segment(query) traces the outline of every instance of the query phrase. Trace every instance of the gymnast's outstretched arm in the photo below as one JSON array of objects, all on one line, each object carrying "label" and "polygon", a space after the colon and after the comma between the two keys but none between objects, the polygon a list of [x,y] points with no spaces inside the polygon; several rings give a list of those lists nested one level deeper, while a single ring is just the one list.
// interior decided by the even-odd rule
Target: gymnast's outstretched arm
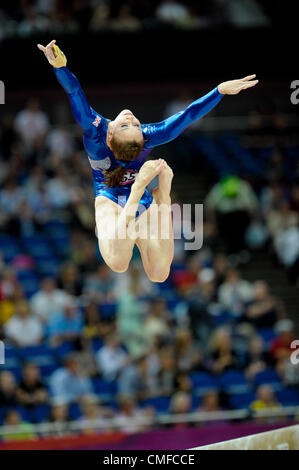
[{"label": "gymnast's outstretched arm", "polygon": [[97,125],[94,125],[96,119],[101,116],[96,113],[90,106],[78,80],[74,74],[66,67],[66,58],[62,51],[55,45],[54,39],[49,45],[45,47],[38,44],[38,48],[43,51],[53,68],[58,80],[68,95],[74,116],[77,122],[83,129],[85,133],[96,134]]},{"label": "gymnast's outstretched arm", "polygon": [[256,75],[251,75],[239,80],[235,80],[224,82],[207,94],[192,103],[183,111],[179,112],[172,116],[160,122],[151,124],[144,125],[143,130],[146,137],[146,147],[151,148],[171,141],[180,135],[185,128],[195,121],[201,118],[211,111],[220,101],[225,94],[233,95],[238,93],[257,84],[259,80],[253,80]]}]

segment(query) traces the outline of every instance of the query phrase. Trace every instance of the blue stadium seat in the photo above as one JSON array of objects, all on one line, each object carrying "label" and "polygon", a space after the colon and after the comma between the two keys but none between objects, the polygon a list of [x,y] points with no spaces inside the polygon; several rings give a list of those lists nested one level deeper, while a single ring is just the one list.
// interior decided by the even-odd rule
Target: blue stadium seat
[{"label": "blue stadium seat", "polygon": [[19,357],[17,353],[17,349],[12,347],[6,346],[5,349],[5,364],[1,364],[0,367],[0,373],[3,371],[8,371],[12,373],[13,373],[17,380],[19,380],[21,376],[21,365]]},{"label": "blue stadium seat", "polygon": [[12,409],[14,409],[19,413],[24,421],[30,421],[30,415],[28,409],[22,406],[17,406]]},{"label": "blue stadium seat", "polygon": [[59,361],[63,360],[63,358],[69,354],[70,354],[75,351],[75,348],[72,342],[70,342],[66,341],[59,346],[51,349],[55,358]]},{"label": "blue stadium seat", "polygon": [[77,403],[72,403],[69,408],[69,415],[72,420],[76,420],[78,419],[82,416],[82,412],[79,404]]},{"label": "blue stadium seat", "polygon": [[144,400],[141,404],[142,407],[150,406],[154,407],[156,411],[160,414],[169,412],[168,411],[170,406],[171,397],[167,396],[157,396],[159,397],[155,397]]},{"label": "blue stadium seat", "polygon": [[111,400],[106,401],[105,405],[112,409],[112,410],[117,411],[119,408],[117,401],[113,399],[109,399]]},{"label": "blue stadium seat", "polygon": [[92,348],[95,353],[100,349],[102,348],[104,343],[102,342],[104,341],[98,338],[92,340]]},{"label": "blue stadium seat", "polygon": [[36,271],[30,270],[25,270],[23,271],[18,272],[17,276],[23,287],[27,297],[29,298],[40,289],[39,288],[40,279]]},{"label": "blue stadium seat", "polygon": [[200,406],[201,402],[201,398],[198,396],[193,394],[192,397],[192,411],[196,410]]},{"label": "blue stadium seat", "polygon": [[249,408],[250,404],[256,399],[255,395],[256,394],[252,391],[248,392],[242,393],[237,393],[229,396],[229,404],[232,408],[236,409],[240,409]]},{"label": "blue stadium seat", "polygon": [[116,396],[117,390],[117,384],[115,381],[109,382],[103,379],[99,378],[96,378],[92,379],[94,391],[99,397],[100,399],[104,401],[108,401],[114,397],[115,394]]},{"label": "blue stadium seat", "polygon": [[5,407],[0,407],[0,424],[3,424],[6,414],[8,411],[13,410],[19,413],[24,421],[30,421],[30,417],[28,414],[28,413],[27,409],[21,406],[3,406]]},{"label": "blue stadium seat", "polygon": [[17,255],[22,252],[22,250],[19,243],[17,239],[11,236],[4,235],[0,235],[0,252],[5,262],[8,263]]},{"label": "blue stadium seat", "polygon": [[112,303],[106,304],[101,304],[100,310],[101,316],[103,319],[111,319],[115,316],[116,312],[116,304]]},{"label": "blue stadium seat", "polygon": [[55,357],[52,349],[45,345],[39,345],[37,346],[32,346],[20,349],[19,354],[23,361],[29,362],[33,362],[35,364],[40,368],[42,376],[48,376],[57,369],[58,365],[57,361]]},{"label": "blue stadium seat", "polygon": [[247,382],[247,381],[243,372],[235,370],[229,370],[231,371],[224,372],[219,378],[219,380],[220,384],[224,391],[228,393],[242,393],[250,391],[250,386]]},{"label": "blue stadium seat", "polygon": [[45,224],[44,223],[44,228],[45,234],[46,234],[52,238],[67,238],[69,235],[69,228],[67,224],[61,221],[57,220],[52,220]]},{"label": "blue stadium seat", "polygon": [[35,261],[39,272],[42,276],[50,277],[54,277],[57,273],[59,268],[60,263],[58,259],[53,255],[49,254],[50,255],[42,256],[34,256]]},{"label": "blue stadium seat", "polygon": [[259,386],[263,384],[267,384],[271,385],[275,388],[276,385],[281,385],[281,381],[279,376],[275,370],[273,369],[267,369],[265,370],[260,372],[256,374],[255,379],[255,386]]},{"label": "blue stadium seat", "polygon": [[36,423],[40,423],[48,420],[48,419],[50,415],[50,406],[46,404],[42,404],[44,405],[38,405],[28,410],[27,415],[30,422]]},{"label": "blue stadium seat", "polygon": [[51,221],[44,225],[44,231],[47,237],[51,243],[55,252],[58,256],[63,258],[69,254],[69,229],[68,225],[63,222],[59,221]]},{"label": "blue stadium seat", "polygon": [[46,238],[47,237],[45,237],[41,235],[34,235],[30,236],[27,236],[23,238],[23,243],[26,248],[32,256],[37,257],[43,257],[48,256],[52,254],[52,249],[50,244]]},{"label": "blue stadium seat", "polygon": [[272,328],[263,328],[258,330],[258,334],[262,337],[266,346],[267,348],[271,342],[272,341],[276,338],[277,334],[275,332]]},{"label": "blue stadium seat", "polygon": [[201,395],[209,390],[218,390],[219,388],[219,383],[216,378],[212,376],[212,375],[205,372],[194,372],[190,374],[190,377],[194,388],[194,392],[198,395]]},{"label": "blue stadium seat", "polygon": [[290,388],[283,388],[283,389],[276,392],[276,395],[279,402],[284,406],[298,406],[299,404],[299,391],[298,389]]}]

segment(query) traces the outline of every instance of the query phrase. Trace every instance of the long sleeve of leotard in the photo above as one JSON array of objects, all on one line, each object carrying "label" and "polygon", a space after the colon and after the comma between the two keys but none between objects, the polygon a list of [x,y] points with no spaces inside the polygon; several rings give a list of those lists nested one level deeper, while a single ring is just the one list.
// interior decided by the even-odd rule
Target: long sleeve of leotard
[{"label": "long sleeve of leotard", "polygon": [[211,111],[220,101],[224,96],[219,91],[217,87],[210,92],[192,103],[183,111],[181,111],[170,117],[158,123],[148,124],[144,125],[144,132],[146,136],[146,148],[152,148],[159,145],[167,143],[175,139],[185,128]]},{"label": "long sleeve of leotard", "polygon": [[68,95],[71,105],[74,116],[78,124],[84,129],[85,133],[95,133],[97,126],[97,121],[94,125],[95,119],[101,120],[101,116],[94,111],[90,106],[78,80],[74,74],[66,67],[62,67],[58,68],[53,68],[57,78],[60,83]]}]

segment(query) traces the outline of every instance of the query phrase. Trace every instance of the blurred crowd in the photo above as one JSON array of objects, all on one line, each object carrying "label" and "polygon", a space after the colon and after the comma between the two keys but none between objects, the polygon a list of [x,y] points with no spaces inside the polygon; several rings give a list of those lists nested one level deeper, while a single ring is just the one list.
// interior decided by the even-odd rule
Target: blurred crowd
[{"label": "blurred crowd", "polygon": [[1,2],[0,13],[1,37],[23,36],[46,33],[56,34],[65,33],[74,34],[83,29],[94,32],[107,30],[136,32],[145,29],[172,27],[187,29],[197,29],[229,25],[239,27],[262,27],[270,25],[273,12],[265,0],[248,0],[240,2],[236,0],[202,0],[196,3],[189,0],[78,0],[74,1],[64,0],[21,0],[17,2],[10,2],[5,0]]},{"label": "blurred crowd", "polygon": [[[30,99],[24,109],[3,115],[0,140],[0,339],[5,341],[6,363],[0,369],[0,423],[10,425],[20,424],[23,436],[31,436],[35,433],[30,423],[46,421],[59,424],[57,432],[67,432],[70,420],[85,424],[95,420],[94,430],[109,429],[112,417],[116,426],[128,432],[146,429],[145,421],[162,412],[180,414],[197,411],[216,411],[239,408],[258,410],[299,403],[299,370],[290,361],[291,343],[295,338],[294,326],[283,303],[262,278],[251,283],[242,276],[241,268],[253,251],[262,248],[270,236],[280,261],[295,272],[294,259],[298,261],[298,180],[286,183],[283,156],[270,152],[271,174],[256,188],[254,176],[245,180],[244,174],[220,176],[206,197],[208,216],[205,222],[203,248],[195,252],[184,251],[184,240],[175,240],[175,256],[169,279],[163,284],[152,284],[144,273],[139,255],[135,252],[128,273],[114,274],[101,260],[96,243],[91,173],[78,130],[66,123],[54,127],[36,99]],[[212,154],[203,143],[204,136],[194,131],[199,152],[213,168]],[[264,138],[256,124],[250,142]],[[85,432],[93,431],[86,425]],[[230,151],[233,156],[233,139]]]}]

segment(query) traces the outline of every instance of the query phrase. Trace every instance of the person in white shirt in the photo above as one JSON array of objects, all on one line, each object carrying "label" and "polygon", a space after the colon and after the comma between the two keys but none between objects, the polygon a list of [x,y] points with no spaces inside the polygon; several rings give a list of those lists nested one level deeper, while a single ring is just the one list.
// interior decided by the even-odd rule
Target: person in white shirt
[{"label": "person in white shirt", "polygon": [[220,303],[234,315],[239,316],[243,313],[245,304],[249,302],[253,299],[254,291],[253,285],[248,281],[241,279],[239,271],[231,267],[227,272],[226,277],[224,283],[220,285],[218,293],[218,298]]},{"label": "person in white shirt", "polygon": [[33,146],[37,142],[45,137],[47,132],[49,128],[49,123],[47,115],[39,109],[39,104],[38,100],[34,99],[30,99],[27,104],[26,108],[18,113],[15,120],[15,128],[20,135],[25,144],[29,146]]},{"label": "person in white shirt", "polygon": [[43,322],[48,322],[54,314],[63,311],[70,298],[69,294],[62,290],[56,287],[56,281],[52,278],[44,278],[40,285],[40,290],[32,296],[31,301],[31,306],[32,312],[38,316]]},{"label": "person in white shirt", "polygon": [[40,344],[42,342],[44,335],[44,329],[41,320],[35,315],[31,313],[29,305],[26,300],[20,300],[16,306],[16,312],[12,318],[4,324],[4,330],[5,338],[13,342],[16,346],[21,347],[32,346]]},{"label": "person in white shirt", "polygon": [[96,359],[100,372],[104,379],[110,381],[115,379],[122,368],[127,364],[128,356],[125,352],[121,347],[117,338],[115,335],[110,335],[106,338],[105,345],[96,353]]}]

